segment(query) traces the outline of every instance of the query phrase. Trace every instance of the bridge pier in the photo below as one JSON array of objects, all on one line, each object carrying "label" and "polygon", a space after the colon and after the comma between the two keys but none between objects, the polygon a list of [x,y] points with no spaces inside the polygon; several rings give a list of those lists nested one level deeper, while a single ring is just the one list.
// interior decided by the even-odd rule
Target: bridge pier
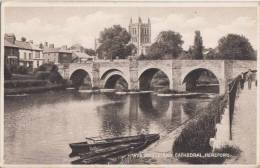
[{"label": "bridge pier", "polygon": [[99,63],[95,63],[94,61],[92,69],[92,88],[101,88],[102,86],[102,81],[100,80],[99,71],[100,67]]},{"label": "bridge pier", "polygon": [[132,59],[131,58],[129,67],[130,75],[130,76],[128,88],[130,90],[137,90],[141,89],[139,87],[138,70],[138,61],[136,59]]},{"label": "bridge pier", "polygon": [[184,91],[186,90],[186,86],[182,83],[182,77],[181,79],[182,73],[182,64],[179,62],[174,62],[176,61],[172,62],[172,79],[169,80],[171,80],[170,85],[170,89],[173,90],[180,91]]}]

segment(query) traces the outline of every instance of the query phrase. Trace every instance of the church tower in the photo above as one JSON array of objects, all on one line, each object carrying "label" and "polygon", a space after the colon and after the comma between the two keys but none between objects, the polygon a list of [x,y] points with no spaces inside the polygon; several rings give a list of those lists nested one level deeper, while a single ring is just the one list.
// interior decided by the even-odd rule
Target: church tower
[{"label": "church tower", "polygon": [[134,44],[136,46],[137,50],[137,55],[146,54],[146,52],[151,43],[151,23],[149,17],[147,23],[143,23],[140,17],[139,18],[137,23],[133,23],[132,18],[130,19],[129,28],[129,32],[131,36],[131,40],[130,42]]}]

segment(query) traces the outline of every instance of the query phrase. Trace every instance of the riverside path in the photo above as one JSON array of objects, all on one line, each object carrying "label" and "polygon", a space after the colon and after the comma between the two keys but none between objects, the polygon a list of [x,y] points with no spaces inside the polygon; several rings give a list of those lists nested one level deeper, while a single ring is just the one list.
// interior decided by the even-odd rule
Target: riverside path
[{"label": "riverside path", "polygon": [[256,162],[256,147],[257,149],[256,142],[256,135],[257,107],[257,88],[253,82],[252,87],[253,88],[249,89],[248,88],[248,83],[245,83],[245,88],[242,90],[240,90],[239,96],[236,101],[235,106],[233,122],[232,128],[233,144],[239,147],[241,151],[240,157],[235,161],[236,163],[251,164],[255,164]]}]

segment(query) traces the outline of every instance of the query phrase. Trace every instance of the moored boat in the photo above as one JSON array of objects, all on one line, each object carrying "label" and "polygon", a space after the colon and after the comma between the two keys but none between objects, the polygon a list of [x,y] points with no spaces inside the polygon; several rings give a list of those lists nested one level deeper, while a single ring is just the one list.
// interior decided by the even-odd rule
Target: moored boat
[{"label": "moored boat", "polygon": [[90,149],[95,148],[95,149],[102,148],[110,147],[115,145],[126,144],[137,142],[144,142],[145,140],[157,138],[159,139],[159,135],[157,134],[148,134],[144,135],[130,136],[123,137],[109,138],[105,139],[95,140],[94,143],[89,143],[88,141],[76,143],[69,144],[72,150],[72,152],[70,155],[70,157],[76,156],[80,154],[81,153],[85,153],[90,151]]},{"label": "moored boat", "polygon": [[124,155],[133,153],[138,152],[144,149],[148,146],[160,138],[158,134],[155,135],[148,138],[144,138],[144,141],[141,141],[133,143],[117,145],[111,147],[107,147],[102,149],[99,149],[84,153],[80,154],[80,159],[78,159],[74,161],[70,162],[73,164],[88,164],[103,163],[107,161],[112,158]]}]

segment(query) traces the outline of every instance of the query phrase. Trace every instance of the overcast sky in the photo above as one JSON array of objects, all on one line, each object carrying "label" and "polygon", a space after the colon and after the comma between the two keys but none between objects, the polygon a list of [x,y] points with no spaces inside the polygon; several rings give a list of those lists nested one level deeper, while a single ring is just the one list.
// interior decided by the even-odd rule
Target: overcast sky
[{"label": "overcast sky", "polygon": [[194,30],[200,30],[202,35],[204,46],[209,47],[216,47],[219,39],[223,36],[229,33],[235,33],[243,35],[247,37],[256,50],[257,12],[255,7],[248,7],[244,8],[240,7],[212,8],[214,7],[194,8],[188,7],[182,8],[174,7],[164,8],[160,7],[156,8],[144,7],[85,7],[9,7],[5,9],[5,27],[6,33],[15,33],[19,40],[22,36],[37,43],[47,41],[56,45],[54,46],[69,45],[79,43],[88,48],[94,48],[94,39],[99,37],[99,33],[106,27],[110,27],[115,24],[119,24],[128,29],[129,20],[132,16],[134,23],[140,16],[145,23],[149,16],[152,24],[152,43],[161,30],[172,30],[178,32],[182,35],[184,42],[183,48],[186,49],[194,42]]}]

